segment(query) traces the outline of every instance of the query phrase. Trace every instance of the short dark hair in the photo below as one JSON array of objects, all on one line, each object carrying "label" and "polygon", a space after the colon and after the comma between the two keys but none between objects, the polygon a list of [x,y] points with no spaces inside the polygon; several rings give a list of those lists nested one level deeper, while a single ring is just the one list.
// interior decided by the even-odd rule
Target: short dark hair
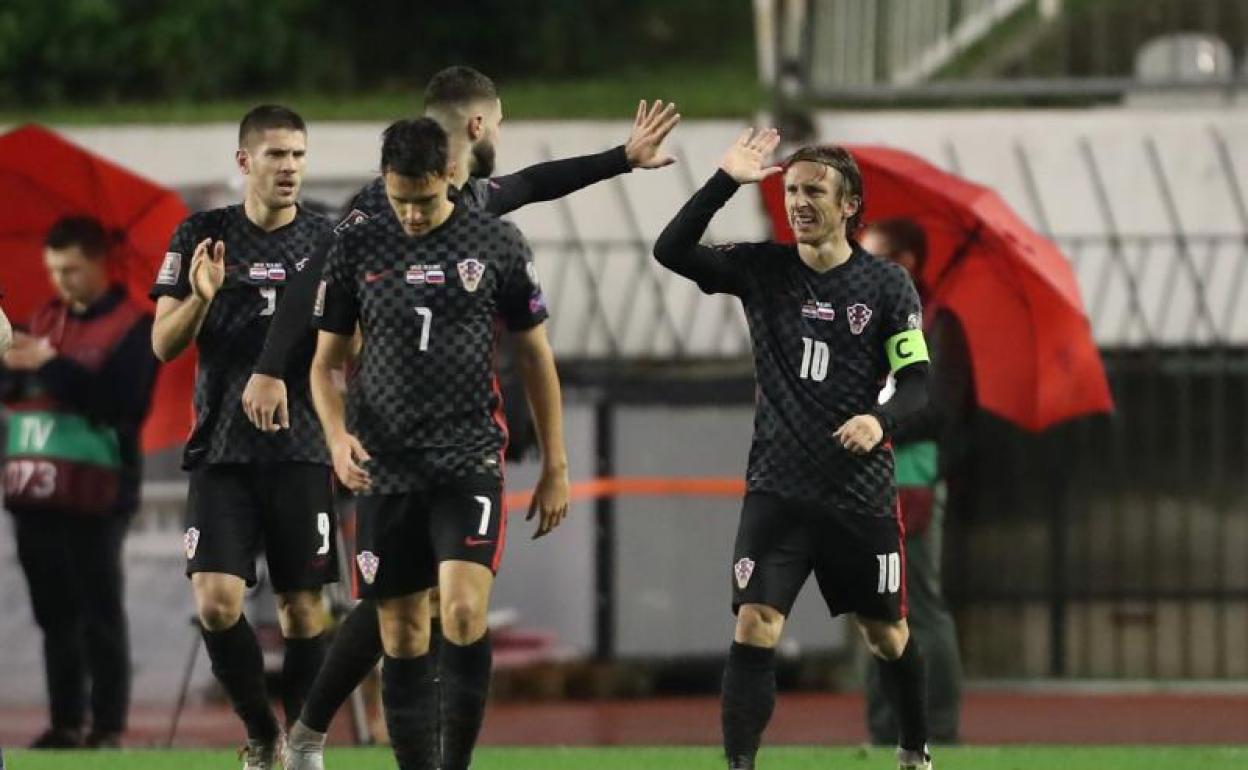
[{"label": "short dark hair", "polygon": [[392,172],[404,176],[416,178],[446,174],[448,165],[448,141],[446,131],[432,118],[402,119],[390,125],[382,134],[381,169],[383,173]]},{"label": "short dark hair", "polygon": [[424,93],[424,105],[425,109],[452,106],[461,106],[474,101],[497,99],[499,95],[494,82],[487,76],[472,67],[457,65],[442,69],[429,80]]},{"label": "short dark hair", "polygon": [[865,198],[861,173],[851,154],[843,147],[835,145],[810,145],[798,148],[784,163],[785,171],[794,164],[800,162],[812,162],[827,166],[837,171],[842,181],[838,193],[843,197],[846,193],[858,199],[858,210],[846,223],[846,234],[853,235],[860,228],[865,211]]},{"label": "short dark hair", "polygon": [[915,271],[918,276],[923,274],[927,256],[927,241],[925,232],[919,224],[910,218],[899,217],[875,221],[867,225],[867,230],[877,232],[884,238],[888,245],[889,253],[876,255],[891,258],[903,252],[910,252],[915,258]]},{"label": "short dark hair", "polygon": [[274,104],[262,104],[251,109],[240,121],[238,140],[240,147],[244,146],[250,135],[268,130],[285,129],[306,133],[306,124],[302,117],[290,108]]},{"label": "short dark hair", "polygon": [[95,217],[81,215],[62,217],[54,223],[45,236],[44,245],[48,248],[60,250],[75,247],[80,248],[84,255],[93,260],[105,257],[116,240]]}]

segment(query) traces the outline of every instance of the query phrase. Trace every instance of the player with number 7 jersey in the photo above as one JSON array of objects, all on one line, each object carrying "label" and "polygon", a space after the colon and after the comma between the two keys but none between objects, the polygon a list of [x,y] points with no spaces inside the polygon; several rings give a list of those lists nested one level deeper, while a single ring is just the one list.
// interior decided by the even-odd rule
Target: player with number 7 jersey
[{"label": "player with number 7 jersey", "polygon": [[[375,599],[385,660],[382,691],[392,747],[402,770],[467,770],[484,713],[492,660],[485,613],[508,527],[501,498],[506,433],[494,364],[498,332],[505,327],[516,342],[517,363],[537,430],[543,466],[529,515],[542,513],[537,536],[550,532],[566,516],[568,485],[558,378],[544,326],[547,312],[528,246],[515,226],[449,198],[448,137],[436,120],[423,118],[395,122],[383,134],[380,166],[392,215],[374,217],[342,231],[327,258],[323,283],[312,313],[320,332],[311,374],[312,392],[339,479],[358,494],[356,563],[362,598]],[[438,587],[443,636],[440,686],[429,653],[430,591]],[[333,373],[351,360],[357,325],[363,342],[344,398],[333,382]]]},{"label": "player with number 7 jersey", "polygon": [[279,727],[269,705],[259,647],[242,610],[244,586],[257,582],[255,559],[263,550],[278,603],[278,619],[286,644],[282,692],[288,722],[294,722],[324,654],[321,586],[338,578],[330,459],[311,401],[308,372],[315,347],[315,333],[309,329],[301,337],[286,371],[289,411],[280,430],[265,432],[254,427],[237,405],[260,353],[281,293],[295,274],[309,265],[314,249],[326,247],[333,225],[297,204],[306,150],[306,127],[297,113],[277,105],[263,105],[250,111],[241,122],[236,160],[244,176],[244,203],[193,214],[177,228],[150,294],[158,302],[151,341],[157,357],[168,362],[195,341],[199,357],[194,389],[195,425],[184,449],[183,466],[191,472],[184,541],[187,573],[191,578],[204,638],[213,667],[247,730],[246,770],[272,768],[279,746]]}]

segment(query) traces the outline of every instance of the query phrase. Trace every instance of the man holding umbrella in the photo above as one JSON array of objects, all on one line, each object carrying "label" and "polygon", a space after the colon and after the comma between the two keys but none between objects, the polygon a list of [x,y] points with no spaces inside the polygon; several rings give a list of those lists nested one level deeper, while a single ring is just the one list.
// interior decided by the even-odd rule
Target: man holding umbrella
[{"label": "man holding umbrella", "polygon": [[[955,623],[943,597],[941,574],[942,537],[947,495],[945,480],[965,452],[965,426],[974,404],[970,367],[964,336],[956,319],[948,310],[930,313],[924,331],[932,357],[928,406],[919,417],[893,433],[899,506],[905,532],[906,578],[910,630],[921,644],[928,662],[928,698],[930,737],[934,743],[957,744],[959,734],[961,667]],[[866,251],[906,268],[926,306],[928,298],[922,278],[927,254],[927,241],[923,229],[910,218],[893,218],[874,221],[863,230],[860,243]],[[864,671],[868,730],[873,745],[892,745],[898,734],[897,720],[884,692],[877,667],[868,665]],[[892,389],[887,386],[882,396],[887,401]]]}]

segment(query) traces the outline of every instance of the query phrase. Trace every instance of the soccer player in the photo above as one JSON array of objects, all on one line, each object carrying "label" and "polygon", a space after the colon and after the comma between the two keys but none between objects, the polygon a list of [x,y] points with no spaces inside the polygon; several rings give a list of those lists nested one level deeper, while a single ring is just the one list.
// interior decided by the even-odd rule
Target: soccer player
[{"label": "soccer player", "polygon": [[[380,165],[393,216],[373,218],[343,231],[330,253],[315,315],[321,331],[311,377],[314,398],[339,479],[358,494],[358,541],[355,563],[362,581],[361,595],[376,600],[384,649],[383,698],[392,745],[401,770],[468,768],[484,711],[492,660],[485,615],[506,532],[506,511],[501,508],[502,454],[506,436],[493,367],[497,320],[507,327],[517,341],[518,365],[536,424],[544,464],[529,515],[542,514],[536,536],[547,534],[567,515],[568,483],[558,380],[544,326],[546,310],[526,242],[514,226],[451,200],[446,132],[433,119],[397,121],[384,134]],[[438,587],[442,626],[441,759],[439,764],[437,693],[429,654],[430,589]],[[351,358],[357,323],[364,336],[357,367],[348,384],[347,409],[331,375]]]},{"label": "soccer player", "polygon": [[[513,174],[492,178],[503,107],[493,80],[469,67],[453,66],[440,71],[429,82],[424,95],[425,112],[448,133],[450,193],[458,205],[500,216],[531,203],[554,199],[635,168],[659,169],[675,161],[663,151],[662,143],[681,119],[674,104],[641,101],[627,143],[601,153],[536,164]],[[382,654],[376,608],[366,600],[349,613],[337,630],[321,671],[309,691],[303,713],[291,730],[284,762],[296,770],[318,770],[330,721],[358,684],[372,671]],[[306,330],[311,314],[324,251],[319,251],[278,305],[264,350],[243,394],[243,408],[258,429],[269,431],[281,428],[285,419],[285,387],[280,374],[288,369],[290,343]],[[375,217],[394,217],[382,177],[376,178],[357,193],[338,227],[340,231]],[[519,421],[508,418],[510,427]]]},{"label": "soccer player", "polygon": [[332,224],[297,205],[306,157],[306,131],[303,119],[285,106],[263,105],[251,110],[240,122],[237,162],[244,179],[244,203],[191,215],[177,230],[151,293],[158,300],[151,344],[161,361],[173,360],[194,340],[200,353],[194,396],[196,423],[185,449],[183,466],[191,472],[185,550],[199,621],[214,671],[248,732],[245,770],[273,768],[281,731],[267,700],[261,651],[253,630],[242,613],[245,587],[256,581],[255,558],[264,549],[277,600],[279,621],[286,648],[283,669],[283,702],[288,722],[295,719],[324,654],[321,586],[336,579],[336,557],[330,459],[311,404],[307,375],[316,338],[309,328],[298,341],[285,376],[290,388],[289,430],[273,433],[256,431],[236,406],[258,355],[282,289],[303,268],[318,243],[332,237]]},{"label": "soccer player", "polygon": [[[905,623],[904,554],[888,437],[926,404],[927,361],[918,295],[903,267],[872,257],[851,239],[863,212],[862,180],[853,158],[841,147],[801,147],[782,167],[764,165],[779,141],[777,131],[744,132],[725,154],[717,172],[676,215],[657,240],[653,253],[661,264],[696,282],[705,293],[729,293],[741,298],[750,330],[759,392],[744,498],[731,571],[736,627],[723,679],[722,720],[725,753],[731,770],[751,769],[775,701],[775,649],[797,593],[813,571],[831,614],[852,612],[877,661],[884,686],[899,718],[901,768],[931,768],[926,749],[923,662]],[[785,203],[798,244],[731,244],[714,248],[698,245],[712,216],[741,186],[784,171]],[[875,403],[890,370],[894,374],[896,393],[883,407]]]}]

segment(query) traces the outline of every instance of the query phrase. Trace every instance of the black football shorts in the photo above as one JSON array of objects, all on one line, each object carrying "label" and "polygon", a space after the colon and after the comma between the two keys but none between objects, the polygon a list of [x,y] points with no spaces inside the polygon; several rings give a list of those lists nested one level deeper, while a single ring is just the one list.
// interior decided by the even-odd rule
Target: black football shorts
[{"label": "black football shorts", "polygon": [[503,554],[506,534],[506,513],[502,504],[502,484],[497,476],[485,474],[433,483],[407,493],[363,496],[357,498],[357,542],[353,568],[361,598],[381,599],[407,595],[432,588],[437,584],[438,566],[443,561],[466,561],[483,565],[496,574]]},{"label": "black football shorts", "polygon": [[904,547],[899,518],[895,511],[881,516],[838,511],[765,493],[751,492],[744,499],[731,568],[733,613],[743,604],[764,604],[788,615],[808,576],[813,572],[827,606],[833,617],[848,611],[872,620],[895,621],[906,616]]},{"label": "black football shorts", "polygon": [[338,580],[332,471],[328,466],[297,462],[203,464],[191,472],[184,545],[187,561],[187,573],[212,572],[236,575],[251,585],[256,583],[256,557],[264,552],[275,593],[318,589],[324,584]]}]

